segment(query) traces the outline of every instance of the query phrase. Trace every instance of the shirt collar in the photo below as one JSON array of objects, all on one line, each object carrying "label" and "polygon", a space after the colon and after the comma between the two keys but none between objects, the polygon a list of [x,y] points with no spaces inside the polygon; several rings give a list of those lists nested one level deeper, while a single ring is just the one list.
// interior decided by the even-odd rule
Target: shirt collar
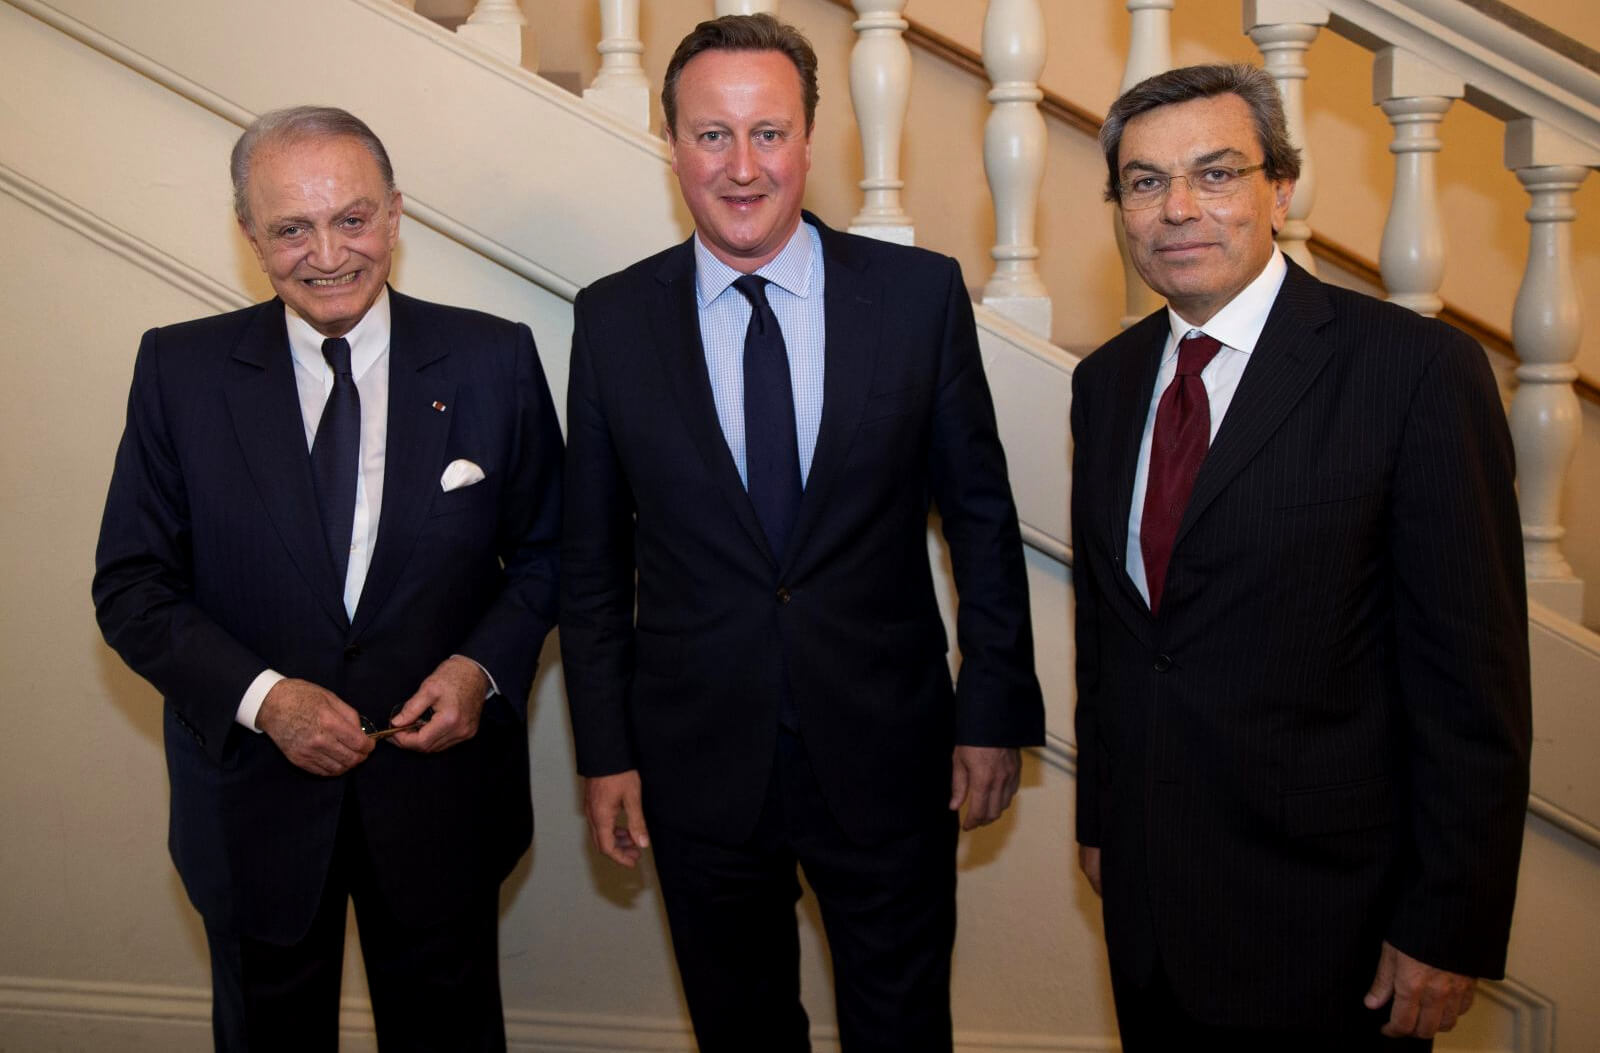
[{"label": "shirt collar", "polygon": [[[802,300],[809,294],[813,258],[817,236],[809,225],[802,221],[776,257],[753,272]],[[704,308],[718,298],[741,274],[714,255],[704,244],[697,230],[693,239],[696,263],[696,285],[698,306]]]},{"label": "shirt collar", "polygon": [[1280,249],[1275,245],[1272,254],[1260,274],[1202,326],[1197,326],[1185,320],[1169,306],[1168,317],[1173,338],[1172,347],[1192,330],[1200,329],[1226,346],[1246,354],[1253,352],[1287,272],[1287,267]]},{"label": "shirt collar", "polygon": [[[389,348],[391,328],[390,301],[386,285],[367,312],[344,337],[350,344],[352,375],[358,380]],[[317,373],[327,368],[321,349],[324,337],[290,307],[285,304],[286,318],[291,354],[302,367]]]}]

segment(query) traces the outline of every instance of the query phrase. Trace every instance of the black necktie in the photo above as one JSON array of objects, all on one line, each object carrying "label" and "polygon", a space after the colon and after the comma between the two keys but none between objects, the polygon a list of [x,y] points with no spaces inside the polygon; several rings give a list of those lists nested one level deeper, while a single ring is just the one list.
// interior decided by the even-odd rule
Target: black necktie
[{"label": "black necktie", "polygon": [[351,545],[358,466],[360,434],[360,399],[351,369],[351,354],[348,342],[341,337],[323,341],[322,352],[334,374],[334,383],[320,419],[311,450],[312,473],[321,517],[340,592],[343,593]]},{"label": "black necktie", "polygon": [[748,493],[776,559],[780,561],[794,523],[802,495],[795,416],[788,359],[784,338],[764,292],[768,279],[745,274],[732,283],[753,305],[745,340],[743,357],[745,438]]}]

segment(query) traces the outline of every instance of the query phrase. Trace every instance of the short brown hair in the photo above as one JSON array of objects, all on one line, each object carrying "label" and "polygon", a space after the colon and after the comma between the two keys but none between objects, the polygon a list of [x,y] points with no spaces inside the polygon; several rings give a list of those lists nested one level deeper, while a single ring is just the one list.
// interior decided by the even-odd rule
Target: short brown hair
[{"label": "short brown hair", "polygon": [[812,129],[818,96],[816,55],[808,40],[793,26],[780,22],[768,13],[750,15],[729,15],[699,23],[680,43],[667,66],[661,97],[665,131],[670,136],[675,135],[676,107],[676,90],[682,70],[693,58],[705,51],[776,51],[785,55],[796,67],[801,83],[807,133]]},{"label": "short brown hair", "polygon": [[1259,68],[1243,63],[1189,66],[1172,70],[1144,79],[1119,97],[1112,105],[1098,135],[1109,173],[1104,197],[1109,201],[1119,201],[1121,180],[1118,164],[1119,146],[1128,120],[1158,107],[1227,94],[1238,95],[1250,107],[1263,156],[1265,177],[1270,181],[1297,179],[1301,171],[1300,153],[1289,138],[1280,94],[1273,79]]}]

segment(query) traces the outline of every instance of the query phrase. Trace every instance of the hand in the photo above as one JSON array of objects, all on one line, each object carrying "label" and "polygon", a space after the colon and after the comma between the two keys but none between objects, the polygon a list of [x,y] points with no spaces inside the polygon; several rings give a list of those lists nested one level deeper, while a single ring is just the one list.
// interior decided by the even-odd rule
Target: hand
[{"label": "hand", "polygon": [[286,678],[275,684],[264,698],[256,716],[256,726],[269,736],[289,761],[309,773],[325,776],[338,776],[349,770],[369,755],[374,744],[362,731],[358,713],[331,692],[305,680]]},{"label": "hand", "polygon": [[403,748],[419,752],[438,752],[471,738],[476,734],[489,685],[488,677],[476,662],[458,655],[446,659],[422,682],[417,691],[391,720],[391,725],[405,725],[420,719],[428,709],[434,710],[431,719],[418,730],[395,734],[390,741]]},{"label": "hand", "polygon": [[1078,851],[1080,868],[1097,896],[1102,895],[1101,863],[1101,848],[1084,845],[1080,845]]},{"label": "hand", "polygon": [[1375,978],[1363,1002],[1368,1009],[1378,1009],[1392,997],[1393,1001],[1389,1022],[1380,1030],[1384,1035],[1392,1037],[1411,1036],[1430,1039],[1440,1032],[1448,1032],[1474,1001],[1475,978],[1432,967],[1407,955],[1385,940]]},{"label": "hand", "polygon": [[954,750],[952,761],[952,793],[948,808],[957,812],[966,801],[967,809],[961,828],[968,831],[996,820],[1009,805],[1017,790],[1020,778],[1020,752],[1018,748],[958,746]]},{"label": "hand", "polygon": [[642,810],[641,780],[637,770],[631,769],[617,774],[587,779],[585,785],[585,811],[595,846],[601,853],[619,864],[631,868],[637,864],[643,849],[649,847],[650,841]]}]

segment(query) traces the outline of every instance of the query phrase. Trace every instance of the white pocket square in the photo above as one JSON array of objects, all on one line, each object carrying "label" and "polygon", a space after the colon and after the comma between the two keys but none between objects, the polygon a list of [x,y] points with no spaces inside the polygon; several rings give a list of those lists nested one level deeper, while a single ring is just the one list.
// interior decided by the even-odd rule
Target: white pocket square
[{"label": "white pocket square", "polygon": [[449,464],[441,476],[440,486],[445,493],[481,482],[485,477],[483,470],[475,463],[469,460],[457,459]]}]

